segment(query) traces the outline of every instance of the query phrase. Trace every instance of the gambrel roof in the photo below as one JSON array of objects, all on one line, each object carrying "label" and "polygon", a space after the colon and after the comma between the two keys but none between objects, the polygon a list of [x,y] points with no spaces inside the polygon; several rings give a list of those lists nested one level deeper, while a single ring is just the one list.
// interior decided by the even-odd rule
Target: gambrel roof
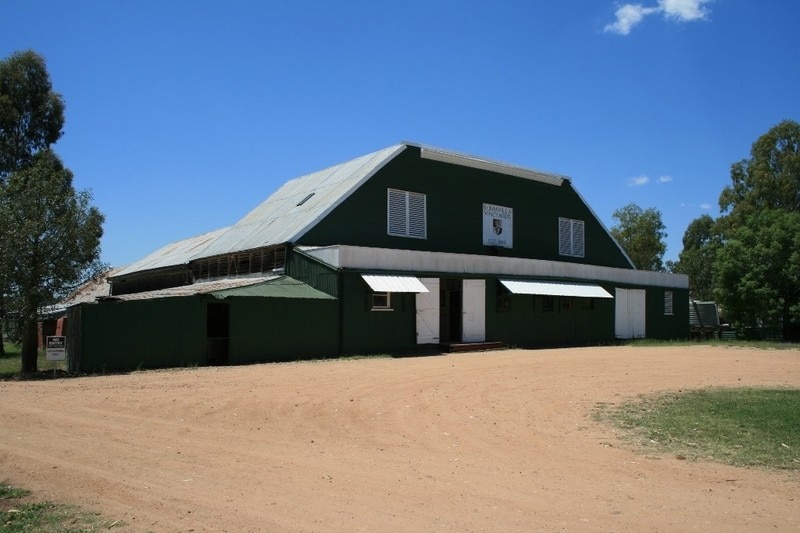
[{"label": "gambrel roof", "polygon": [[419,149],[421,158],[495,172],[558,186],[570,181],[567,177],[408,142],[403,142],[325,169],[288,181],[234,225],[209,233],[167,245],[119,272],[113,277],[120,277],[143,271],[188,264],[194,260],[230,254],[288,243],[295,243],[373,176],[410,146]]},{"label": "gambrel roof", "polygon": [[421,149],[422,158],[458,164],[559,185],[567,178],[474,157],[405,142],[366,155],[341,164],[288,181],[273,194],[244,217],[217,237],[214,242],[202,251],[202,258],[254,249],[265,246],[296,242],[300,238],[382,168],[408,147],[413,146]]}]

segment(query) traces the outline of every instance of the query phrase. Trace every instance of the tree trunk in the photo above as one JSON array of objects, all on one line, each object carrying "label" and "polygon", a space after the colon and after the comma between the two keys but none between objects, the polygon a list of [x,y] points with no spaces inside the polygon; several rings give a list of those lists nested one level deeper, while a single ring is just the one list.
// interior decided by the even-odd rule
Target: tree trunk
[{"label": "tree trunk", "polygon": [[38,369],[38,323],[36,317],[36,312],[32,313],[26,313],[23,329],[21,357],[22,363],[22,373],[36,373]]},{"label": "tree trunk", "polygon": [[800,341],[800,324],[792,320],[792,315],[790,311],[791,306],[787,298],[784,297],[782,317],[782,328],[783,340],[787,342],[796,342]]},{"label": "tree trunk", "polygon": [[4,299],[3,295],[2,288],[0,288],[0,358],[6,355],[4,344],[4,329],[6,325],[5,319],[4,304]]}]

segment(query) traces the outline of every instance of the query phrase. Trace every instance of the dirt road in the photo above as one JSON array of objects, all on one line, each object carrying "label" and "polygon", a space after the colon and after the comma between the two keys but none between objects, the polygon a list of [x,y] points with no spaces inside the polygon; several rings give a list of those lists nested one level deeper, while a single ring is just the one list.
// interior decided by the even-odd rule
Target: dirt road
[{"label": "dirt road", "polygon": [[719,386],[771,385],[800,387],[800,352],[701,347],[661,348],[606,347],[530,351],[514,350],[414,358],[350,360],[178,370],[95,377],[0,383],[0,479],[33,490],[37,498],[78,504],[124,522],[113,530],[169,532],[176,531],[728,531],[800,531],[800,475],[680,460],[673,456],[633,452],[618,441],[612,428],[593,421],[590,415],[598,402],[615,402],[653,391]]}]

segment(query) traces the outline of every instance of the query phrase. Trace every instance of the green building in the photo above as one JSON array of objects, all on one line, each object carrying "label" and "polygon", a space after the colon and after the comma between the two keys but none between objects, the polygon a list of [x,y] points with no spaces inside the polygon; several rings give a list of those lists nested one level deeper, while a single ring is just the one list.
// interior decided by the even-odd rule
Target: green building
[{"label": "green building", "polygon": [[134,264],[112,273],[109,296],[70,308],[69,335],[74,371],[90,371],[212,363],[239,363],[364,353],[402,353],[428,349],[489,343],[525,347],[608,343],[623,338],[685,339],[689,333],[687,276],[637,270],[568,178],[411,143],[402,143],[288,182],[233,226],[166,246]]}]

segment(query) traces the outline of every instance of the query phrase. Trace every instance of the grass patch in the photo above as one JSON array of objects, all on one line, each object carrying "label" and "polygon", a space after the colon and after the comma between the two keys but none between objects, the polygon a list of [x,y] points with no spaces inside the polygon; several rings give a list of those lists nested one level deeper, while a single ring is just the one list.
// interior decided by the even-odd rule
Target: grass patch
[{"label": "grass patch", "polygon": [[[5,355],[0,357],[0,379],[9,379],[19,375],[21,370],[21,349],[19,345],[11,343],[4,342]],[[37,367],[40,373],[44,372],[48,372],[52,373],[54,368],[59,371],[65,371],[67,367],[67,361],[48,361],[43,350],[40,351],[37,361]]]},{"label": "grass patch", "polygon": [[601,406],[596,413],[596,418],[609,421],[622,430],[622,438],[644,449],[674,454],[680,458],[715,461],[738,466],[753,466],[796,470],[800,469],[800,390],[789,389],[719,388],[650,395],[616,406]]},{"label": "grass patch", "polygon": [[0,379],[6,379],[20,372],[21,366],[21,352],[19,346],[8,342],[4,342],[4,348],[5,354],[0,357]]},{"label": "grass patch", "polygon": [[30,493],[25,490],[10,486],[5,483],[0,483],[0,533],[6,533],[29,532],[34,531],[44,533],[78,533],[105,530],[125,525],[119,521],[112,521],[105,519],[98,514],[85,511],[76,506],[30,501]]},{"label": "grass patch", "polygon": [[23,497],[29,495],[29,491],[22,489],[10,486],[0,482],[0,500],[18,499]]}]

